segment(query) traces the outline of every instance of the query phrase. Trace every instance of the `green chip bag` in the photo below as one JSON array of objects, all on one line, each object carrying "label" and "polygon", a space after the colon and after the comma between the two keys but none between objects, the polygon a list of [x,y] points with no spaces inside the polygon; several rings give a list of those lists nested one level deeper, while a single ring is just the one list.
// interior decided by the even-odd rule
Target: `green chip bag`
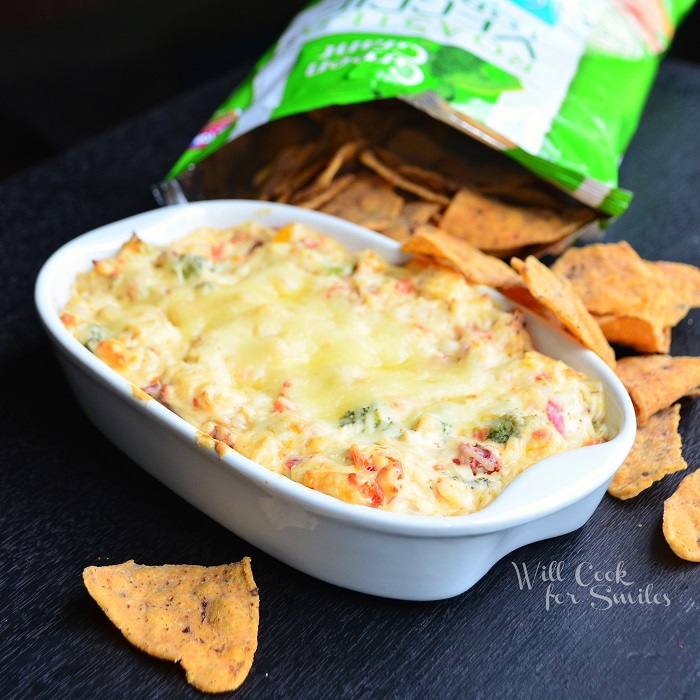
[{"label": "green chip bag", "polygon": [[239,86],[218,109],[154,191],[160,203],[171,203],[197,197],[189,181],[187,193],[180,184],[185,174],[202,167],[208,157],[229,142],[271,121],[321,108],[397,98],[502,153],[605,217],[619,216],[627,207],[633,194],[618,187],[618,165],[634,133],[660,61],[678,25],[693,4],[692,0],[486,0],[319,0],[308,4]]}]

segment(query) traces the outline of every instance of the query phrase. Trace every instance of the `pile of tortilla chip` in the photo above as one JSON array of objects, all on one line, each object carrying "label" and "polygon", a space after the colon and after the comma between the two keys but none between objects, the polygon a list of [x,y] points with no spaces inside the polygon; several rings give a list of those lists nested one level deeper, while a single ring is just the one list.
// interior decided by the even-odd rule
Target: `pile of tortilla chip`
[{"label": "pile of tortilla chip", "polygon": [[[556,321],[615,370],[632,399],[638,425],[635,443],[628,457],[615,475],[608,489],[610,495],[623,500],[634,497],[667,475],[688,468],[681,452],[681,440],[678,430],[680,418],[680,398],[700,395],[700,357],[670,356],[671,329],[694,307],[700,306],[700,268],[681,263],[644,261],[627,242],[608,244],[598,243],[567,249],[549,268],[532,254],[523,260],[514,257],[507,263],[436,227],[422,226],[401,246],[405,252],[434,259],[458,269],[471,283],[493,286],[506,296],[542,315]],[[700,561],[700,532],[699,471],[684,480],[675,495],[667,501],[664,511],[664,533],[674,552],[685,559]],[[642,353],[617,359],[611,343]]]},{"label": "pile of tortilla chip", "polygon": [[[419,226],[431,224],[501,259],[568,245],[584,226],[595,221],[597,213],[506,157],[470,138],[459,131],[397,100],[385,100],[373,103],[331,107],[274,121],[229,143],[240,152],[231,153],[211,163],[212,181],[225,182],[230,197],[234,179],[240,184],[248,179],[251,185],[233,192],[234,196],[285,203],[329,213],[384,234],[401,242],[408,240]],[[240,170],[255,156],[262,164],[250,173]],[[220,172],[235,162],[238,171]],[[203,184],[208,197],[218,195]]]},{"label": "pile of tortilla chip", "polygon": [[200,690],[211,693],[225,692],[239,687],[248,675],[256,649],[259,617],[259,597],[250,566],[250,559],[246,557],[240,562],[228,565],[208,567],[192,565],[143,566],[131,560],[119,565],[87,567],[83,573],[83,580],[88,591],[109,618],[132,644],[152,656],[181,663],[186,672],[187,681]]},{"label": "pile of tortilla chip", "polygon": [[[630,394],[637,418],[637,436],[630,454],[613,478],[607,492],[621,500],[632,498],[667,475],[688,468],[681,452],[681,440],[678,432],[680,409],[679,398],[698,396],[700,383],[700,357],[685,357],[662,354],[650,354],[623,358],[617,362],[617,373]],[[679,557],[700,563],[700,490],[697,485],[700,475],[700,471],[695,471],[683,480],[674,494],[664,504],[663,531],[669,546]]]},{"label": "pile of tortilla chip", "polygon": [[700,305],[700,270],[694,266],[675,262],[650,262],[642,259],[626,241],[613,244],[595,244],[566,251],[554,262],[552,269],[569,279],[610,342],[625,346],[642,353],[669,353],[672,328],[687,315],[689,309]]},{"label": "pile of tortilla chip", "polygon": [[[700,268],[677,262],[653,262],[642,259],[627,242],[613,244],[595,244],[567,250],[552,265],[553,271],[568,279],[610,342],[641,353],[617,360],[616,371],[629,393],[635,409],[638,427],[636,440],[630,455],[612,480],[607,492],[620,499],[632,498],[667,475],[688,468],[681,452],[681,440],[678,431],[681,397],[698,396],[700,383],[700,357],[670,356],[672,328],[683,319],[691,308],[700,306]],[[685,560],[700,561],[700,507],[697,499],[680,497],[691,488],[686,485],[667,501],[664,508],[664,534],[673,551]],[[696,483],[700,476],[696,473],[685,478],[681,484]]]}]

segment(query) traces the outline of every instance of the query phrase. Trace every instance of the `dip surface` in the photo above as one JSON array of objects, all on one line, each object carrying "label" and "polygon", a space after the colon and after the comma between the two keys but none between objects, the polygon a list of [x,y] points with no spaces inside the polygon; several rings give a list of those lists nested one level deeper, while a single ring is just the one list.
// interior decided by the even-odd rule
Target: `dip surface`
[{"label": "dip surface", "polygon": [[101,360],[191,424],[268,469],[344,501],[402,513],[444,516],[475,512],[488,504],[524,469],[549,455],[606,440],[605,403],[600,384],[534,349],[520,311],[508,312],[453,270],[415,260],[401,266],[385,263],[371,251],[350,252],[333,240],[298,223],[274,230],[251,222],[228,229],[200,229],[166,247],[147,244],[134,235],[115,256],[96,262],[91,270],[78,276],[61,318],[68,330]]}]

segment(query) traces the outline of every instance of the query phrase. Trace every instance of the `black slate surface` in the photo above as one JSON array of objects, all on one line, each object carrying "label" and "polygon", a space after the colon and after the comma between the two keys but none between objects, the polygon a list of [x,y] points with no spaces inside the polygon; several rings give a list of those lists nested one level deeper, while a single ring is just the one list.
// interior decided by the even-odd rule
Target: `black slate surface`
[{"label": "black slate surface", "polygon": [[[521,548],[503,559],[471,591],[450,600],[427,603],[397,602],[350,592],[315,580],[275,561],[219,526],[147,475],[98,433],[76,405],[38,322],[31,294],[40,265],[59,245],[92,228],[155,207],[150,190],[241,75],[234,74],[175,100],[0,186],[0,387],[0,698],[196,698],[202,695],[186,685],[180,666],[151,658],[135,650],[108,621],[84,589],[80,576],[84,566],[135,559],[142,563],[226,563],[250,554],[261,593],[260,645],[249,677],[233,698],[386,698],[545,697],[700,698],[700,568],[674,557],[661,533],[662,504],[683,476],[675,473],[629,503],[606,497],[587,524],[578,532]],[[700,263],[700,67],[668,59],[661,69],[641,123],[622,167],[621,182],[637,194],[631,207],[608,231],[607,240],[628,239],[644,257]],[[699,402],[683,402],[681,430],[690,471],[700,465]],[[700,354],[700,312],[694,311],[674,330],[672,354]],[[519,586],[518,572],[558,566],[561,581],[536,578],[531,589]],[[592,576],[618,570],[622,580],[592,591]],[[635,603],[612,602],[612,593],[633,593]],[[586,580],[575,579],[579,567]]]}]

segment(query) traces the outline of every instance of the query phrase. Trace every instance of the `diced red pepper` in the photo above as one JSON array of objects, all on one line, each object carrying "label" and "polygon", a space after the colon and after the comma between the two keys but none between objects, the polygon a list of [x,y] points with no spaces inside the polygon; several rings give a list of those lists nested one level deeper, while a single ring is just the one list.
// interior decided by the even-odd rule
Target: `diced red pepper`
[{"label": "diced red pepper", "polygon": [[549,400],[546,407],[547,417],[557,431],[563,436],[565,435],[565,427],[563,409],[553,401]]}]

